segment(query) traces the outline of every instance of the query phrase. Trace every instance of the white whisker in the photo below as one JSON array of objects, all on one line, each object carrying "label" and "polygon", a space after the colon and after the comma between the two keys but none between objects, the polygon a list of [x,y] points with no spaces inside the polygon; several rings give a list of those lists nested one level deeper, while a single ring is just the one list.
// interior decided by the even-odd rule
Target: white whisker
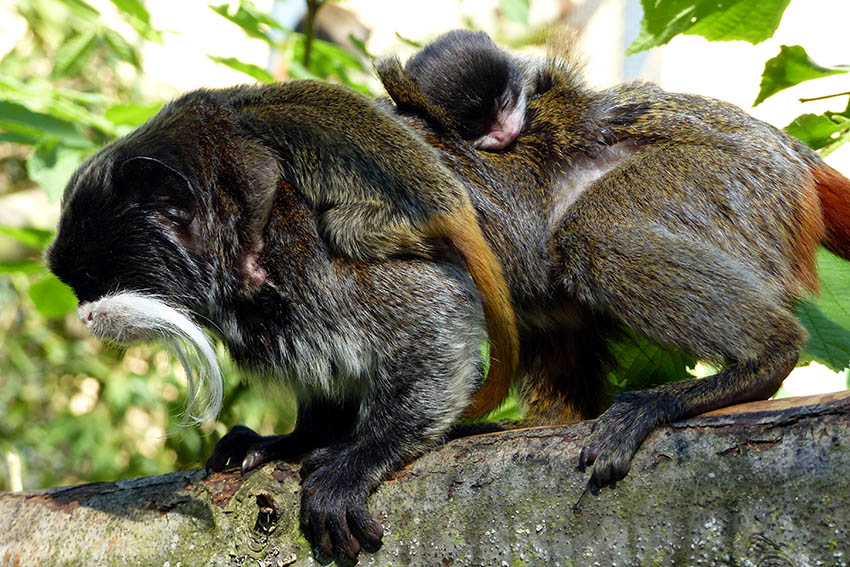
[{"label": "white whisker", "polygon": [[[197,424],[217,416],[221,408],[222,398],[222,379],[214,348],[202,329],[182,312],[155,296],[134,292],[122,292],[83,304],[78,309],[79,316],[90,332],[99,338],[124,343],[140,340],[150,340],[158,336],[167,337],[187,375],[188,389],[186,408],[182,425]],[[188,357],[176,338],[191,346],[196,357]]]}]

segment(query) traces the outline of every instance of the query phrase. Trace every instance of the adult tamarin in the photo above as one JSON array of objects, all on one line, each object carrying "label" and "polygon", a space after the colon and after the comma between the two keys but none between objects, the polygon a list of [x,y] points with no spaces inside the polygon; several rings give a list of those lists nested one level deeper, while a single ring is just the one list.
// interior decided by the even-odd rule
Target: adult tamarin
[{"label": "adult tamarin", "polygon": [[518,386],[531,422],[552,423],[595,417],[608,406],[605,371],[611,357],[607,340],[624,326],[721,368],[716,375],[621,395],[598,419],[578,461],[581,469],[592,467],[588,488],[593,492],[626,476],[632,457],[646,436],[658,425],[731,404],[770,397],[795,365],[807,334],[790,310],[797,299],[817,290],[815,253],[819,243],[845,258],[850,258],[850,183],[804,144],[728,103],[699,96],[669,93],[649,83],[634,82],[599,91],[585,87],[567,41],[549,61],[539,67],[534,92],[528,99],[526,125],[521,138],[501,152],[475,152],[445,133],[443,109],[421,94],[416,81],[391,59],[378,65],[378,71],[400,114],[417,127],[461,178],[467,179],[488,240],[501,257],[514,299],[521,342]]}]

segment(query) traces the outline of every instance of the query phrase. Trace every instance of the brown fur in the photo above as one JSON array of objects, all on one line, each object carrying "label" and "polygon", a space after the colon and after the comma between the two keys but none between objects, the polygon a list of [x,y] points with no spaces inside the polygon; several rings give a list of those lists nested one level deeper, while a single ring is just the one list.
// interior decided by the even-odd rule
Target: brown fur
[{"label": "brown fur", "polygon": [[835,169],[825,164],[821,163],[813,169],[815,181],[823,212],[824,223],[826,230],[823,244],[831,251],[845,258],[850,257],[850,181]]},{"label": "brown fur", "polygon": [[491,344],[489,374],[483,386],[475,393],[464,415],[467,419],[481,417],[496,408],[506,397],[518,363],[519,343],[510,296],[499,261],[490,249],[481,231],[474,211],[463,211],[434,218],[423,228],[425,232],[436,237],[444,237],[450,241],[463,259],[482,296],[482,304]]}]

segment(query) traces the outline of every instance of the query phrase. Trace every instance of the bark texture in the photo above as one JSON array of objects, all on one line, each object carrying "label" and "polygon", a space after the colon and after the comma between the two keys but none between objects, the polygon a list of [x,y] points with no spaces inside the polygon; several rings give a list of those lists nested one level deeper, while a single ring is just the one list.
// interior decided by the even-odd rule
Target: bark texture
[{"label": "bark texture", "polygon": [[[456,440],[423,456],[387,481],[370,501],[370,507],[385,526],[384,546],[376,555],[361,554],[360,565],[401,566],[653,566],[847,566],[850,562],[850,393],[746,404],[660,428],[641,446],[628,477],[615,488],[583,497],[579,512],[573,511],[588,478],[574,469],[581,445],[591,424],[517,430]],[[0,494],[0,566],[303,566],[316,564],[298,528],[299,486],[297,465],[282,463],[266,466],[243,478],[235,471],[208,476],[198,471],[26,493]]]}]

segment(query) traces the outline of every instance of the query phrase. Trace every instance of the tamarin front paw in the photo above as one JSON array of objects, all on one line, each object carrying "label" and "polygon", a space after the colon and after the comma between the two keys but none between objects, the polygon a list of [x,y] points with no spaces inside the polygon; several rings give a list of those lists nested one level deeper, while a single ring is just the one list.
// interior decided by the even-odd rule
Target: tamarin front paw
[{"label": "tamarin front paw", "polygon": [[358,481],[346,474],[346,469],[331,464],[317,469],[312,468],[302,484],[300,521],[302,532],[312,545],[315,558],[320,563],[336,560],[338,564],[355,563],[361,550],[373,553],[380,549],[382,543],[383,529],[380,523],[373,518],[366,505],[368,491],[362,486],[351,486]]}]

